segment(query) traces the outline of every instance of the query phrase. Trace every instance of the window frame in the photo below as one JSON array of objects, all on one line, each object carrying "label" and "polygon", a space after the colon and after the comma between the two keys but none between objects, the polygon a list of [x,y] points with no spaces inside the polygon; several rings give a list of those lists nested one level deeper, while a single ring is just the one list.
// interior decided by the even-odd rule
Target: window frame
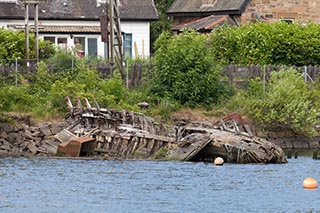
[{"label": "window frame", "polygon": [[[123,51],[124,57],[131,57],[132,59],[133,53],[132,55],[133,45],[133,34],[131,33],[124,33],[123,36]],[[129,42],[129,45],[127,45],[127,42]],[[130,37],[130,39],[127,38]],[[128,52],[129,54],[129,55],[127,54]]]}]

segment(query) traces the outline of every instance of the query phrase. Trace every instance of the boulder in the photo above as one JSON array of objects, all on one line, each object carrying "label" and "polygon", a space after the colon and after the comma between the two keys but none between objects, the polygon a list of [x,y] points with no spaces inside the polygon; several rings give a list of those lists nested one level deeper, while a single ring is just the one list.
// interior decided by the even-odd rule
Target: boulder
[{"label": "boulder", "polygon": [[9,143],[13,145],[14,144],[18,144],[22,142],[21,137],[21,135],[19,133],[15,132],[10,132],[9,134],[8,132],[8,136],[7,139]]},{"label": "boulder", "polygon": [[26,148],[28,148],[29,149],[31,153],[35,154],[39,151],[38,150],[34,143],[31,142],[27,144]]},{"label": "boulder", "polygon": [[1,131],[3,132],[0,132],[0,138],[7,139],[8,137],[7,133],[5,131]]},{"label": "boulder", "polygon": [[47,137],[51,135],[53,135],[51,131],[49,126],[47,125],[42,125],[40,128],[41,136]]}]

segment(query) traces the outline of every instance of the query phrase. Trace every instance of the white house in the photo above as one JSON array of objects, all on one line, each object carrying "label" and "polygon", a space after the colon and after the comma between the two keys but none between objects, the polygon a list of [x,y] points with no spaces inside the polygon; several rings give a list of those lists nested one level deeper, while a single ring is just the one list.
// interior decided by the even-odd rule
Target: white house
[{"label": "white house", "polygon": [[[39,37],[45,40],[49,40],[56,45],[69,48],[77,48],[82,50],[86,56],[99,56],[105,58],[108,56],[108,47],[107,43],[102,42],[101,36],[100,19],[104,7],[100,0],[45,0],[45,3],[38,4],[39,23],[38,21]],[[119,0],[120,24],[123,37],[125,57],[148,57],[150,54],[150,22],[158,20],[158,14],[155,6],[153,0]],[[0,0],[0,27],[17,30],[23,30],[25,27],[25,8],[24,4],[17,0]],[[34,25],[35,7],[31,4],[29,7],[29,15],[30,19],[29,24],[32,31]]]}]

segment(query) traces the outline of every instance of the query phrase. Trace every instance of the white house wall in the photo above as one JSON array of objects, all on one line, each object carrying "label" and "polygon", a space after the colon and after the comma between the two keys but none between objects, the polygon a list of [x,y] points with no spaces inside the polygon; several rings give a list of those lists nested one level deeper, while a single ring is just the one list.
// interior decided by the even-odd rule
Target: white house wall
[{"label": "white house wall", "polygon": [[[133,45],[132,54],[133,57],[149,57],[150,51],[150,24],[145,22],[129,22],[131,23],[126,22],[122,22],[121,29],[123,32],[132,34]],[[137,55],[134,47],[134,43],[136,43],[137,47]]]},{"label": "white house wall", "polygon": [[[150,57],[150,22],[121,22],[121,31],[128,34],[132,34],[132,58],[141,57]],[[39,29],[41,25],[54,26],[100,26],[100,22],[94,21],[81,20],[77,21],[61,21],[53,20],[55,21],[39,20]],[[105,44],[101,40],[101,34],[78,34],[77,32],[76,37],[86,37],[86,44],[88,44],[87,41],[88,38],[97,38],[97,43],[98,47],[97,52],[98,56],[105,58]],[[73,47],[74,43],[72,36],[67,34],[60,34],[56,33],[48,34],[49,33],[43,34],[39,33],[39,37],[43,39],[43,36],[66,37],[67,39],[68,47]],[[0,28],[2,27],[6,28],[10,25],[24,25],[24,20],[0,20]],[[28,25],[33,25],[33,21],[31,19]],[[137,48],[135,50],[135,43]],[[85,52],[89,52],[86,49]]]}]

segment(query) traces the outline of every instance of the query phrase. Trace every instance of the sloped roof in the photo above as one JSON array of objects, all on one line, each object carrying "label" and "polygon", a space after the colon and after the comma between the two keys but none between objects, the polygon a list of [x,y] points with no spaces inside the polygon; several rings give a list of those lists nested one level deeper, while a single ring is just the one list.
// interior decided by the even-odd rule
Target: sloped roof
[{"label": "sloped roof", "polygon": [[[90,20],[96,20],[100,18],[101,12],[101,7],[97,6],[97,0],[46,0],[46,3],[39,3],[39,20],[52,20],[73,20],[77,19]],[[149,21],[158,20],[158,14],[155,6],[153,0],[120,0],[120,4],[119,8],[121,20],[147,20]],[[24,4],[4,3],[0,2],[0,18],[14,19],[18,19],[24,18],[25,13]],[[34,7],[30,6],[29,13],[30,17],[34,17]]]},{"label": "sloped roof", "polygon": [[200,32],[209,32],[218,27],[221,26],[226,23],[232,26],[236,25],[235,21],[230,18],[229,15],[212,15],[207,17],[193,21],[179,24],[172,27],[171,30],[174,31],[180,32],[184,30],[185,29],[192,29],[196,30]]},{"label": "sloped roof", "polygon": [[244,10],[249,0],[216,0],[211,2],[213,3],[205,3],[204,4],[202,0],[175,0],[168,10],[167,13],[169,15],[179,14],[186,13],[195,13],[216,14],[230,14],[236,15],[236,14],[240,15]]},{"label": "sloped roof", "polygon": [[[41,25],[40,27],[39,25],[38,31],[41,33],[86,33],[99,34],[101,33],[101,29],[100,26],[70,26],[48,25]],[[26,26],[22,25],[8,25],[8,28],[18,30],[24,30]],[[29,30],[32,32],[34,32],[34,25],[31,25]]]}]

